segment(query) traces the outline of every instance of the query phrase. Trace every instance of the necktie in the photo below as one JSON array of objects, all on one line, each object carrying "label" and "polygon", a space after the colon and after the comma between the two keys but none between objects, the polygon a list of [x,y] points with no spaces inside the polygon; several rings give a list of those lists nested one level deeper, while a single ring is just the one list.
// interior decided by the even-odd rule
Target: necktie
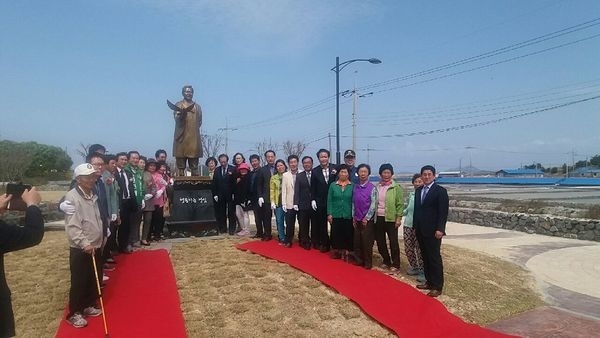
[{"label": "necktie", "polygon": [[428,186],[424,186],[423,191],[421,198],[421,200],[422,202],[425,198],[428,192],[429,188]]},{"label": "necktie", "polygon": [[309,186],[310,186],[311,182],[311,174],[310,172],[306,172],[308,173],[306,174]]},{"label": "necktie", "polygon": [[275,167],[271,166],[269,168],[271,176],[274,174],[274,168]]},{"label": "necktie", "polygon": [[222,176],[225,177],[226,171],[226,170],[223,166],[222,171]]},{"label": "necktie", "polygon": [[125,199],[129,198],[128,189],[128,183],[126,177],[123,170],[121,170],[120,173],[121,179],[125,188],[123,192],[124,197]]}]

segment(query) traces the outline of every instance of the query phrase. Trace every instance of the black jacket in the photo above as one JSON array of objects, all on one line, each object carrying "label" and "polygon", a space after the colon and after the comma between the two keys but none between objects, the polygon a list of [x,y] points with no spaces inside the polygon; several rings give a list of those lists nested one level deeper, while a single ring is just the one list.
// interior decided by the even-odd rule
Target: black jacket
[{"label": "black jacket", "polygon": [[[269,165],[266,165],[261,168],[257,174],[256,180],[257,188],[257,198],[263,198],[265,204],[270,205],[270,185],[271,173]],[[274,172],[275,174],[275,169]]]},{"label": "black jacket", "polygon": [[227,165],[225,176],[223,175],[222,166],[218,166],[215,170],[213,174],[213,179],[212,190],[213,196],[219,196],[219,202],[224,201],[231,201],[237,175],[235,167],[231,165]]},{"label": "black jacket", "polygon": [[298,205],[298,210],[306,210],[311,209],[311,205],[312,197],[311,192],[310,185],[307,178],[306,171],[297,174],[295,183],[294,188],[294,205]]},{"label": "black jacket", "polygon": [[321,166],[318,166],[312,169],[311,180],[311,193],[312,199],[316,201],[318,208],[326,208],[327,204],[327,197],[329,189],[329,185],[337,180],[337,169],[330,163],[328,167],[329,173],[329,178],[326,182]]},{"label": "black jacket", "polygon": [[433,183],[423,201],[421,201],[421,195],[423,187],[418,188],[415,192],[415,202],[413,218],[413,225],[416,231],[419,231],[425,237],[432,237],[435,235],[435,231],[438,230],[445,234],[445,228],[448,216],[449,204],[449,199],[446,189],[435,183]]},{"label": "black jacket", "polygon": [[[9,225],[0,220],[0,337],[11,337],[15,335],[14,318],[11,308],[11,294],[5,278],[4,261],[4,253],[15,251],[30,247],[39,244],[43,238],[44,234],[44,221],[40,209],[34,205],[27,208],[25,216],[25,226]],[[4,314],[4,309],[8,312]]]}]

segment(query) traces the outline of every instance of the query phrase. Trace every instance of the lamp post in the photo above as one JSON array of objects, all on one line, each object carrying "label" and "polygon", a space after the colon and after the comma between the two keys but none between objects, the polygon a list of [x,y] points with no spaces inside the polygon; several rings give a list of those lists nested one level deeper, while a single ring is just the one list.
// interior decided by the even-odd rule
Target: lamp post
[{"label": "lamp post", "polygon": [[363,61],[368,62],[374,64],[380,64],[382,61],[376,58],[364,59],[354,59],[339,63],[339,57],[336,57],[336,66],[330,70],[335,71],[336,75],[336,163],[338,166],[341,162],[340,145],[340,134],[339,111],[339,98],[340,94],[339,89],[339,75],[340,71],[344,69],[348,65],[354,62]]}]

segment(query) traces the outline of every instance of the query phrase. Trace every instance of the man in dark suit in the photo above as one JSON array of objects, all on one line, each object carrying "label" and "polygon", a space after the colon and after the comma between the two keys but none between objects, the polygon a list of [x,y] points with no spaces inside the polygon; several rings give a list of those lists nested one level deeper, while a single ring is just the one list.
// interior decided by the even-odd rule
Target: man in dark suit
[{"label": "man in dark suit", "polygon": [[135,223],[139,209],[135,194],[134,179],[130,171],[125,170],[125,168],[128,163],[128,158],[127,153],[121,152],[116,155],[117,160],[116,165],[117,166],[115,178],[119,186],[120,216],[120,223],[117,229],[117,239],[119,252],[124,253],[131,253],[132,249],[129,245],[129,239],[131,227],[136,225]]},{"label": "man in dark suit", "polygon": [[449,200],[446,189],[434,182],[436,169],[431,165],[427,165],[421,168],[421,175],[424,185],[415,191],[415,204],[414,209],[413,224],[420,247],[423,259],[424,271],[426,282],[422,284],[416,285],[418,289],[430,290],[428,296],[435,297],[439,296],[442,292],[444,282],[443,269],[443,264],[440,250],[442,238],[445,234],[445,228],[448,216]]},{"label": "man in dark suit", "polygon": [[258,199],[257,176],[261,169],[260,162],[260,156],[257,154],[252,154],[249,158],[251,170],[248,174],[249,194],[248,198],[254,215],[255,223],[257,229],[256,234],[251,238],[261,238],[265,235],[263,234],[262,221],[259,227],[259,219],[261,219],[261,215],[262,211],[258,204]]},{"label": "man in dark suit", "polygon": [[310,189],[310,183],[312,174],[313,160],[311,156],[304,156],[302,159],[303,172],[298,173],[294,188],[294,209],[298,212],[299,236],[299,242],[301,247],[309,251],[311,246],[311,241],[309,233],[311,220],[313,217],[314,213],[311,206],[312,199]]},{"label": "man in dark suit", "polygon": [[315,213],[314,222],[311,231],[311,240],[313,248],[317,248],[324,253],[329,251],[330,245],[327,223],[327,196],[330,183],[337,181],[337,170],[329,163],[330,153],[327,149],[320,149],[317,154],[320,165],[312,169],[311,176],[311,195],[312,197],[311,206]]},{"label": "man in dark suit", "polygon": [[272,239],[272,213],[270,201],[270,181],[271,177],[275,172],[275,163],[276,155],[273,150],[267,150],[264,154],[267,164],[261,168],[257,175],[257,191],[259,211],[260,218],[256,220],[257,229],[262,229],[263,236],[262,240],[267,241]]},{"label": "man in dark suit", "polygon": [[29,190],[25,190],[21,196],[15,196],[4,194],[0,196],[0,214],[7,210],[12,200],[16,200],[20,198],[20,203],[24,207],[25,215],[25,226],[9,225],[0,219],[0,337],[11,337],[15,336],[14,316],[11,301],[11,293],[5,278],[4,263],[4,254],[8,252],[19,250],[34,246],[40,243],[44,235],[44,221],[40,210],[37,205],[41,202],[41,197],[34,187]]},{"label": "man in dark suit", "polygon": [[[229,159],[227,154],[221,154],[218,158],[220,166],[216,168],[213,174],[213,178],[212,191],[215,202],[215,208],[216,218],[219,228],[219,232],[223,233],[227,232],[231,235],[234,235],[236,227],[235,205],[232,198],[233,190],[235,183],[235,167],[228,164]],[[229,222],[227,226],[227,218]]]}]

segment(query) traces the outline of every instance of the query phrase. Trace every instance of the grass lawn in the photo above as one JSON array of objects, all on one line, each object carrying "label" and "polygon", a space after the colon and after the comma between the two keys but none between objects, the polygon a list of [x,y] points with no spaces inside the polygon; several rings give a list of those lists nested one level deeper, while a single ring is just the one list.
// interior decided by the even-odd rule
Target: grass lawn
[{"label": "grass lawn", "polygon": [[[243,239],[198,239],[174,244],[171,254],[189,337],[229,337],[300,336],[304,337],[393,336],[390,332],[364,314],[355,304],[311,277],[284,264],[235,249],[234,245]],[[484,325],[536,307],[543,304],[535,290],[532,278],[520,267],[493,257],[443,244],[446,283],[443,296],[437,298],[452,312],[469,322]],[[49,337],[55,334],[68,299],[69,278],[67,242],[63,231],[50,231],[39,246],[5,255],[7,278],[12,291],[18,337]],[[399,280],[414,284],[414,279],[400,274]],[[374,265],[380,263],[379,255],[374,256]],[[406,264],[404,255],[401,261]]]}]

